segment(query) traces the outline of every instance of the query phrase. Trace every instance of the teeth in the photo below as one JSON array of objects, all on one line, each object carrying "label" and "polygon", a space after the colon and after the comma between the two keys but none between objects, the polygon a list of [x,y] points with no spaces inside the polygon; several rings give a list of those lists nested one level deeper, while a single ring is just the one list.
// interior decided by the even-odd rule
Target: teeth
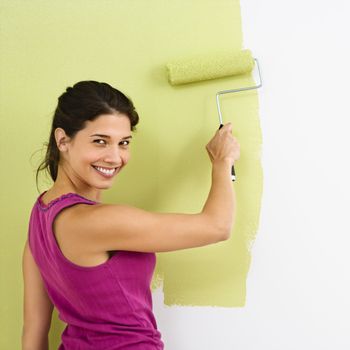
[{"label": "teeth", "polygon": [[112,175],[115,171],[117,169],[110,169],[110,170],[99,167],[96,166],[95,168],[99,171],[103,173],[108,175]]}]

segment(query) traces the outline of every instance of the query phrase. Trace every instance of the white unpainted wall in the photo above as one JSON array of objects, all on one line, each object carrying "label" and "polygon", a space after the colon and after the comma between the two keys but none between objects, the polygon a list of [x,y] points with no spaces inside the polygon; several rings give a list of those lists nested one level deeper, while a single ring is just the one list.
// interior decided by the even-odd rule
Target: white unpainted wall
[{"label": "white unpainted wall", "polygon": [[154,292],[154,309],[167,350],[311,350],[350,350],[350,223],[350,155],[350,93],[348,85],[350,74],[350,48],[348,36],[350,32],[350,2],[343,0],[310,0],[306,1],[250,0],[241,2],[244,43],[260,60],[264,86],[259,92],[260,116],[263,135],[262,162],[264,174],[264,187],[260,225],[252,251],[252,262],[247,282],[246,306],[242,308],[176,307],[164,307],[161,289]]}]

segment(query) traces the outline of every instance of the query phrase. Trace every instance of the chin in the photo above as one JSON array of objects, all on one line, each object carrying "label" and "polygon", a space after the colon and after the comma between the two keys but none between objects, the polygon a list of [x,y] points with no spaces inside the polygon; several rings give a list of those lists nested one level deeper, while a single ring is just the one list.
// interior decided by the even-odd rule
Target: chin
[{"label": "chin", "polygon": [[113,183],[109,183],[111,184],[105,184],[103,185],[99,184],[95,186],[94,187],[98,189],[103,190],[110,189],[112,187]]}]

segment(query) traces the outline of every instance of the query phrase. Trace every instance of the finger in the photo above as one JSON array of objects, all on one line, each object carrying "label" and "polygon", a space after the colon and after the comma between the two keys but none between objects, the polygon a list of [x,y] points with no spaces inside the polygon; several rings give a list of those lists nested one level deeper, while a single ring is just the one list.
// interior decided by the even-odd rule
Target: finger
[{"label": "finger", "polygon": [[224,125],[228,128],[232,128],[232,124],[233,123],[229,122]]},{"label": "finger", "polygon": [[232,132],[232,124],[233,123],[229,122],[225,124],[222,129],[223,131]]}]

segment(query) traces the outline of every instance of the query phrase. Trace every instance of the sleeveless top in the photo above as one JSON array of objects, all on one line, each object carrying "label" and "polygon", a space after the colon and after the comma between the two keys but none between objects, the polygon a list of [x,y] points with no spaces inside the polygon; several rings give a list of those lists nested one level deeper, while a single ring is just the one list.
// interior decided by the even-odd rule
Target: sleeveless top
[{"label": "sleeveless top", "polygon": [[49,297],[58,311],[59,317],[67,325],[62,334],[59,350],[162,350],[164,346],[152,309],[152,296],[150,285],[156,262],[156,257],[154,253],[149,253],[125,251],[117,251],[105,262],[96,266],[86,267],[78,265],[67,259],[60,249],[52,228],[55,217],[65,208],[78,204],[93,205],[99,203],[83,197],[75,193],[67,193],[45,205],[41,199],[46,190],[37,199],[32,209],[29,222],[28,241],[31,252],[40,272]]}]

